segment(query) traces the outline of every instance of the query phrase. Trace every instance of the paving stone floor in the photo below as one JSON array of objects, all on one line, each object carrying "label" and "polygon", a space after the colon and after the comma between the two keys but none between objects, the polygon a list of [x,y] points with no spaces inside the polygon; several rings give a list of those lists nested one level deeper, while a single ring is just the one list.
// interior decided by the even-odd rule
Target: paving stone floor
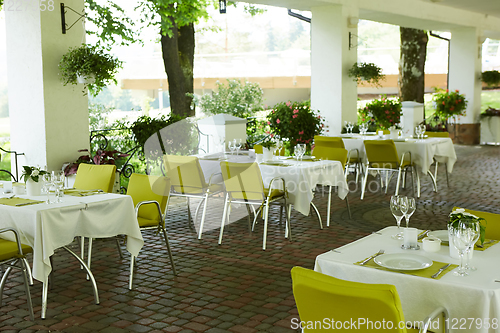
[{"label": "paving stone floor", "polygon": [[[258,225],[254,233],[249,233],[247,219],[243,218],[225,228],[223,245],[217,246],[218,228],[209,224],[202,240],[197,240],[195,228],[188,223],[185,205],[174,206],[168,217],[168,231],[179,275],[174,277],[161,239],[153,234],[145,234],[145,245],[139,256],[133,291],[127,290],[129,258],[120,259],[113,242],[104,239],[94,242],[92,269],[99,287],[100,305],[95,305],[91,288],[79,266],[65,251],[59,250],[54,256],[54,281],[50,290],[47,319],[40,320],[41,298],[41,283],[35,282],[31,289],[35,310],[35,323],[29,320],[21,279],[18,273],[13,274],[7,283],[0,312],[0,330],[8,332],[160,332],[291,332],[290,322],[297,314],[291,287],[290,269],[295,265],[313,268],[316,255],[360,238],[374,231],[395,223],[389,209],[389,198],[395,187],[395,179],[389,187],[389,194],[368,193],[363,201],[359,200],[360,192],[352,181],[349,196],[353,219],[349,219],[345,204],[336,197],[332,204],[332,225],[320,231],[316,217],[303,216],[295,211],[292,215],[293,242],[284,239],[283,225],[278,224],[278,209],[272,210],[266,251],[262,251],[262,224]],[[439,193],[433,193],[429,177],[422,177],[422,197],[417,202],[417,211],[411,219],[412,226],[428,229],[441,229],[445,227],[447,215],[455,205],[500,214],[500,151],[499,147],[455,146],[458,160],[450,177],[450,187],[445,186],[444,167],[440,168],[438,177]],[[314,201],[322,214],[326,215],[326,197],[317,192]],[[220,204],[211,210],[220,210]],[[209,216],[219,216],[209,212]]]}]

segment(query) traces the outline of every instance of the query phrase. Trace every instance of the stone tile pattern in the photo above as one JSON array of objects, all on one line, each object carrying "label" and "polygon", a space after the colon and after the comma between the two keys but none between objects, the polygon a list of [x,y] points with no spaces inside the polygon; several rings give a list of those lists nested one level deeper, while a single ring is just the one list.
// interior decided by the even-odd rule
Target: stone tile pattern
[{"label": "stone tile pattern", "polygon": [[[303,216],[296,212],[292,214],[293,242],[284,239],[284,225],[278,223],[279,209],[272,208],[268,236],[268,250],[262,251],[262,222],[257,225],[255,232],[249,232],[247,218],[227,225],[222,246],[217,245],[218,229],[209,230],[198,241],[192,222],[188,223],[186,205],[175,205],[168,217],[168,230],[179,274],[176,278],[172,273],[163,241],[153,233],[145,235],[145,245],[138,259],[133,291],[127,290],[128,280],[129,257],[120,260],[113,241],[99,240],[94,242],[92,266],[99,288],[101,304],[94,304],[91,287],[79,265],[64,251],[58,250],[53,258],[55,270],[49,296],[47,319],[40,320],[41,298],[41,283],[37,281],[31,289],[36,319],[34,323],[29,320],[21,277],[17,271],[12,274],[6,286],[0,313],[0,332],[69,332],[74,333],[97,332],[109,333],[122,332],[292,332],[290,322],[297,314],[291,287],[290,269],[294,266],[313,268],[315,257],[319,254],[358,239],[372,232],[396,223],[389,210],[389,199],[395,188],[394,178],[386,195],[380,192],[368,193],[363,201],[359,199],[360,191],[352,180],[349,197],[353,218],[349,219],[345,204],[335,196],[332,205],[332,226],[320,231],[315,216]],[[422,193],[416,212],[411,219],[412,226],[424,229],[441,229],[445,227],[448,214],[454,206],[499,213],[500,151],[497,147],[456,146],[458,161],[450,178],[450,188],[446,186],[444,167],[440,167],[438,178],[439,193],[433,192],[428,176],[422,178]],[[319,187],[314,201],[322,214],[326,215],[326,199]],[[218,205],[209,209],[209,216],[220,215],[222,207]],[[378,182],[370,178],[374,190]],[[411,194],[411,187],[402,192]],[[77,249],[76,241],[72,246]]]}]

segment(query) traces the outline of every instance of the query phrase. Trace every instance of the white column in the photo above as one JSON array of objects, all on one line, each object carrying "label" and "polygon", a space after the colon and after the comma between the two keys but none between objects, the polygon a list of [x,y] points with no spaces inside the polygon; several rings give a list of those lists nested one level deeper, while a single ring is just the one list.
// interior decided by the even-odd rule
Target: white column
[{"label": "white column", "polygon": [[[89,147],[88,98],[82,94],[82,85],[64,87],[59,78],[58,64],[62,56],[70,47],[79,45],[85,41],[83,24],[78,23],[62,35],[59,1],[45,1],[42,6],[38,0],[28,0],[29,6],[24,1],[20,11],[5,11],[6,16],[8,85],[9,108],[11,127],[11,143],[12,149],[26,154],[19,161],[20,170],[25,165],[47,166],[49,170],[60,169],[63,163],[74,161],[80,154],[76,151]],[[84,5],[83,0],[67,0],[63,2],[78,12],[82,12]],[[77,17],[68,10],[67,22],[71,24]]]},{"label": "white column", "polygon": [[[339,5],[312,7],[311,46],[311,105],[313,109],[319,110],[324,117],[329,128],[329,133],[323,133],[330,136],[340,134],[344,121],[357,122],[357,86],[355,81],[347,75],[348,71],[357,60],[357,26],[354,21],[359,16],[357,8]],[[349,32],[351,32],[351,48],[349,48]]]},{"label": "white column", "polygon": [[483,38],[479,30],[475,28],[459,28],[451,31],[452,35],[450,46],[449,88],[451,92],[458,89],[460,93],[465,94],[468,104],[465,117],[461,116],[458,122],[464,124],[479,123],[478,117],[480,113],[481,99],[481,82],[480,78],[482,69],[481,56],[482,51],[481,49]]}]

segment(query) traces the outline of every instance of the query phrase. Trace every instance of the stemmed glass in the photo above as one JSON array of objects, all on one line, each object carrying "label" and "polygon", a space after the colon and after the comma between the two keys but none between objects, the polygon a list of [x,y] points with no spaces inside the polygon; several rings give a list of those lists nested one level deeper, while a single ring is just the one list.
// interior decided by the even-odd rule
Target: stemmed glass
[{"label": "stemmed glass", "polygon": [[53,186],[52,180],[51,178],[51,174],[47,173],[42,176],[43,183],[43,187],[44,191],[47,195],[47,199],[46,203],[49,204],[50,204],[50,187]]},{"label": "stemmed glass", "polygon": [[276,143],[276,148],[278,159],[281,155],[281,152],[284,147],[283,141],[279,140]]},{"label": "stemmed glass", "polygon": [[233,155],[236,148],[236,139],[235,139],[233,140],[232,140],[228,142],[228,146],[231,152],[231,155]]},{"label": "stemmed glass", "polygon": [[465,276],[469,274],[465,271],[464,260],[464,256],[467,249],[470,244],[471,244],[472,240],[471,230],[467,224],[462,222],[459,222],[457,227],[453,229],[453,236],[452,238],[453,244],[458,251],[460,259],[460,267],[454,273],[454,275],[459,276]]},{"label": "stemmed glass", "polygon": [[242,139],[235,139],[235,146],[237,154],[237,156],[239,155],[239,151],[241,148],[243,144]]},{"label": "stemmed glass", "polygon": [[470,254],[472,250],[473,252],[474,245],[478,240],[480,236],[480,223],[478,222],[470,222],[468,223],[471,240],[471,242],[468,246],[466,250],[465,257],[465,264],[464,268],[467,270],[473,271],[477,270],[477,268],[473,266],[471,266],[469,262],[470,260]]},{"label": "stemmed glass", "polygon": [[62,191],[64,184],[64,173],[61,169],[60,171],[52,171],[52,182],[56,188],[56,192],[57,202],[62,202]]},{"label": "stemmed glass", "polygon": [[420,125],[419,125],[415,127],[415,133],[417,137],[417,139],[419,139],[421,135],[421,129]]},{"label": "stemmed glass", "polygon": [[408,228],[410,217],[412,216],[416,209],[416,205],[415,198],[411,197],[407,197],[407,201],[408,203],[407,207],[408,207],[406,212],[405,214],[406,228]]},{"label": "stemmed glass", "polygon": [[302,157],[304,156],[306,150],[305,145],[306,144],[297,144],[294,151],[299,161],[299,163],[300,165],[302,161]]},{"label": "stemmed glass", "polygon": [[403,235],[400,231],[400,226],[402,218],[404,217],[408,209],[408,202],[406,197],[393,195],[392,197],[391,195],[390,205],[391,211],[397,222],[397,226],[398,230],[397,234],[393,235],[392,238],[395,239],[403,239]]},{"label": "stemmed glass", "polygon": [[359,125],[360,134],[363,136],[365,135],[368,129],[368,125],[367,123],[363,123]]},{"label": "stemmed glass", "polygon": [[221,147],[222,151],[222,153],[225,153],[225,137],[223,136],[221,137],[219,137],[219,147]]},{"label": "stemmed glass", "polygon": [[419,125],[420,128],[421,138],[422,140],[424,137],[424,135],[426,131],[426,125],[424,124]]}]

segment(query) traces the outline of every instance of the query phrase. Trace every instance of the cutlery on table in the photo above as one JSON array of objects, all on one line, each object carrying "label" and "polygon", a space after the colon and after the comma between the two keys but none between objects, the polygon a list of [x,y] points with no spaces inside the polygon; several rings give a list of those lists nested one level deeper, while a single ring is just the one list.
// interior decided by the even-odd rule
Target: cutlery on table
[{"label": "cutlery on table", "polygon": [[372,259],[382,254],[384,254],[385,250],[381,249],[378,253],[369,257],[362,262],[361,263],[360,265],[364,265],[370,261]]},{"label": "cutlery on table", "polygon": [[432,278],[436,278],[445,270],[450,266],[451,266],[451,263],[448,264],[442,267],[437,271],[439,272],[437,272],[430,277]]},{"label": "cutlery on table", "polygon": [[419,240],[422,239],[427,236],[427,235],[430,231],[431,230],[427,230],[425,231],[419,235],[417,239]]},{"label": "cutlery on table", "polygon": [[484,248],[484,245],[489,244],[494,242],[496,240],[491,240],[484,242],[481,246],[480,244],[476,245],[476,246],[480,248]]}]

